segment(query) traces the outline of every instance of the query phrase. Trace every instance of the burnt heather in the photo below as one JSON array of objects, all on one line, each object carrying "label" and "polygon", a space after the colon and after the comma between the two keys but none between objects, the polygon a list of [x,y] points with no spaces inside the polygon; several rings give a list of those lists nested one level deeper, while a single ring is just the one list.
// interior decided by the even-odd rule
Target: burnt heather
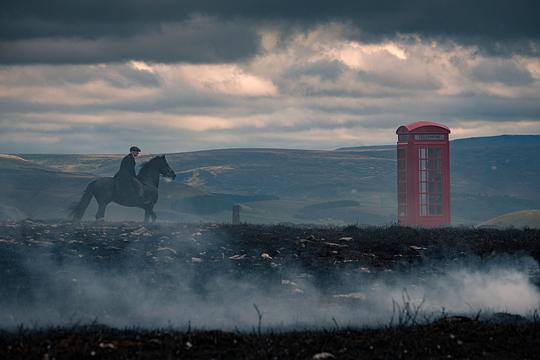
[{"label": "burnt heather", "polygon": [[[538,359],[540,352],[540,326],[534,313],[518,315],[491,313],[459,314],[459,309],[417,311],[423,305],[404,290],[380,321],[362,322],[364,304],[371,312],[378,301],[373,294],[387,294],[377,289],[378,280],[402,288],[429,287],[435,276],[446,276],[452,269],[470,266],[479,269],[509,266],[522,269],[533,287],[540,282],[538,266],[522,265],[540,261],[540,230],[499,230],[463,228],[417,229],[398,227],[335,227],[192,224],[89,223],[80,225],[33,221],[0,223],[0,325],[0,358],[221,358],[225,359],[296,358],[308,359],[405,358],[480,358]],[[310,319],[327,307],[338,314],[331,322],[287,319],[311,306]],[[235,315],[230,318],[223,314],[237,312],[236,302],[246,314],[245,318]],[[271,301],[285,305],[278,312],[271,309]],[[217,304],[226,306],[224,310],[215,310]]]}]

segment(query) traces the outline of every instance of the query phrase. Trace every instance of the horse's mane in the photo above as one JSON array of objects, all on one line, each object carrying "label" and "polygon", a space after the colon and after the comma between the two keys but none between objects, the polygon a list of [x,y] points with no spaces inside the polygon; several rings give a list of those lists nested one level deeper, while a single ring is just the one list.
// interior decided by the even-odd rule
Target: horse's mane
[{"label": "horse's mane", "polygon": [[156,156],[151,159],[142,163],[139,171],[139,175],[141,175],[145,173],[149,170],[150,165],[156,160],[159,159],[159,156]]}]

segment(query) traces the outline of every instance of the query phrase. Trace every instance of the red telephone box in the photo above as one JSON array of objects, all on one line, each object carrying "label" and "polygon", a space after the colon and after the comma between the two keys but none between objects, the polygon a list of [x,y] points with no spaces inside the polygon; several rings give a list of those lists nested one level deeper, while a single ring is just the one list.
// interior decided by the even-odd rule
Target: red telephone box
[{"label": "red telephone box", "polygon": [[422,121],[401,126],[395,131],[398,136],[397,149],[397,176],[398,210],[398,223],[402,225],[425,226],[437,226],[450,225],[451,221],[450,212],[450,178],[449,139],[450,129],[444,125],[432,122]]}]

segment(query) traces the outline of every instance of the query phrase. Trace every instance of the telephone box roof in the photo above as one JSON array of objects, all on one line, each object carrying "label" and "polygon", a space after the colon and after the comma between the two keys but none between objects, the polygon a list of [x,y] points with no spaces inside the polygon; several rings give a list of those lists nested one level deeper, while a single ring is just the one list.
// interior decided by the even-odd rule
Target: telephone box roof
[{"label": "telephone box roof", "polygon": [[420,121],[401,126],[396,130],[396,134],[402,134],[411,132],[428,133],[426,132],[433,133],[443,133],[450,134],[450,129],[446,126],[438,123],[427,121]]}]

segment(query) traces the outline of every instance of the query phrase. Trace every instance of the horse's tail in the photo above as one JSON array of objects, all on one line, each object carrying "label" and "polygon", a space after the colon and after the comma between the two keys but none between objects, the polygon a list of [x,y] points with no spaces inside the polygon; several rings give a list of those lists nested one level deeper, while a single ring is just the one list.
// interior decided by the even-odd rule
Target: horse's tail
[{"label": "horse's tail", "polygon": [[72,220],[77,222],[81,220],[93,196],[95,181],[92,181],[87,187],[84,192],[79,202],[76,202],[71,205],[69,209],[69,213]]}]

